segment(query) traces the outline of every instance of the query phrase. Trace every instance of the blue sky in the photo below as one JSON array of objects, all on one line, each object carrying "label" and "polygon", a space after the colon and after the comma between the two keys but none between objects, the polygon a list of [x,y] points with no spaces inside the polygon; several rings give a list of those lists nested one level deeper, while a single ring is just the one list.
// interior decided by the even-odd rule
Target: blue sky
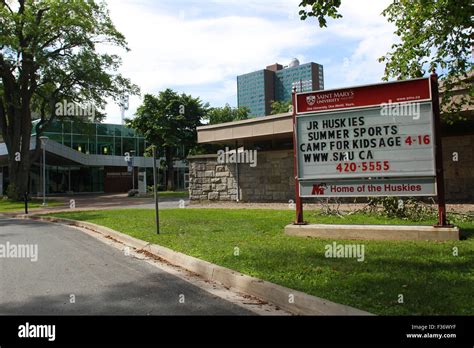
[{"label": "blue sky", "polygon": [[[116,26],[127,38],[131,52],[112,51],[121,55],[123,62],[121,72],[141,88],[142,96],[146,93],[155,94],[168,87],[200,98],[212,106],[237,105],[236,76],[263,68],[276,62],[287,64],[294,56],[304,63],[313,61],[324,65],[325,89],[380,81],[383,74],[383,65],[377,62],[377,58],[386,53],[395,41],[394,28],[380,13],[391,0],[344,0],[341,9],[342,19],[329,22],[328,28],[321,29],[314,19],[300,20],[298,14],[298,0],[107,0],[112,18]],[[120,112],[118,107],[110,102],[107,108],[107,122],[120,123]],[[141,101],[141,97],[132,97],[126,117],[132,117]]]}]

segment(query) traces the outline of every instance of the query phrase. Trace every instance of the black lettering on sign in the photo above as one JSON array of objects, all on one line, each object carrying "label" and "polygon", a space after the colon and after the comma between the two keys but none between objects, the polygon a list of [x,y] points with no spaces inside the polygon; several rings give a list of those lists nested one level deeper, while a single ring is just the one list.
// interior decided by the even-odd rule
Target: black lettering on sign
[{"label": "black lettering on sign", "polygon": [[314,163],[323,162],[328,162],[329,153],[314,153],[312,154],[304,154],[304,159],[305,163],[316,162]]}]

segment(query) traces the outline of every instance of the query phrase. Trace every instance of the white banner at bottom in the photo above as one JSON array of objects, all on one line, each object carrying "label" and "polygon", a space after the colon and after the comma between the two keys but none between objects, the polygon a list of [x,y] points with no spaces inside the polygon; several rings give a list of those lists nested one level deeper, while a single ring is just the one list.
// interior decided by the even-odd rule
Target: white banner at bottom
[{"label": "white banner at bottom", "polygon": [[430,178],[395,178],[373,179],[336,180],[335,179],[319,180],[310,180],[300,181],[300,196],[305,198],[312,197],[362,197],[385,196],[436,196],[436,179],[432,177]]}]

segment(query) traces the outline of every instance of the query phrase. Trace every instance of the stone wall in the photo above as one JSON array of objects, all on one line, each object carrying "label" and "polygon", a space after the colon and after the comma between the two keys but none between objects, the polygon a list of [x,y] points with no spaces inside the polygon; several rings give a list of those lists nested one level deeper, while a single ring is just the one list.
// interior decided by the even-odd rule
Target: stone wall
[{"label": "stone wall", "polygon": [[240,175],[239,180],[241,190],[241,197],[243,201],[258,201],[262,202],[271,201],[284,201],[288,202],[290,199],[294,200],[295,195],[294,184],[293,161],[293,150],[282,150],[276,151],[259,152],[257,158],[257,166],[253,168],[246,164],[239,164]]},{"label": "stone wall", "polygon": [[[293,159],[293,150],[288,150],[277,151],[259,152],[257,156],[257,165],[253,167],[243,163],[239,164],[240,200],[249,202],[264,201],[287,201],[294,198]],[[189,156],[190,170],[190,200],[206,200],[237,201],[237,171],[236,164],[218,164],[216,155]]]},{"label": "stone wall", "polygon": [[235,178],[227,165],[221,165],[217,163],[217,155],[203,155],[201,156],[193,156],[189,158],[189,164],[190,168],[189,173],[189,178],[190,182],[189,187],[191,200],[208,200],[235,201],[237,198],[237,187]]},{"label": "stone wall", "polygon": [[[445,179],[446,200],[454,202],[474,202],[474,135],[466,135],[462,136],[443,137],[443,156]],[[455,152],[458,156],[457,161],[453,161]]]},{"label": "stone wall", "polygon": [[[286,202],[294,198],[293,157],[293,150],[258,152],[257,167],[252,167],[248,164],[239,164],[240,200],[248,202],[265,202],[269,201]],[[445,176],[446,199],[450,202],[474,202],[474,135],[443,137],[443,153]],[[190,172],[190,200],[204,200],[237,201],[237,173],[235,164],[217,164],[217,155],[193,156],[189,158]],[[453,161],[453,155],[456,151],[458,155],[458,161]]]}]

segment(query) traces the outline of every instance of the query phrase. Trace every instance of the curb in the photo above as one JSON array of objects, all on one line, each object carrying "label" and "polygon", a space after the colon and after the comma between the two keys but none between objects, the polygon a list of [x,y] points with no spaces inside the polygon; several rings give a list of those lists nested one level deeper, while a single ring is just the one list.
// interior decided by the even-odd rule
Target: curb
[{"label": "curb", "polygon": [[285,287],[253,277],[235,271],[170,249],[165,247],[140,240],[109,228],[86,222],[61,218],[37,216],[33,215],[17,215],[15,218],[58,223],[87,229],[115,239],[122,243],[140,250],[146,251],[172,264],[197,274],[206,280],[220,283],[225,286],[256,297],[273,304],[291,313],[299,315],[343,315],[360,316],[374,314],[345,305],[340,304]]}]

